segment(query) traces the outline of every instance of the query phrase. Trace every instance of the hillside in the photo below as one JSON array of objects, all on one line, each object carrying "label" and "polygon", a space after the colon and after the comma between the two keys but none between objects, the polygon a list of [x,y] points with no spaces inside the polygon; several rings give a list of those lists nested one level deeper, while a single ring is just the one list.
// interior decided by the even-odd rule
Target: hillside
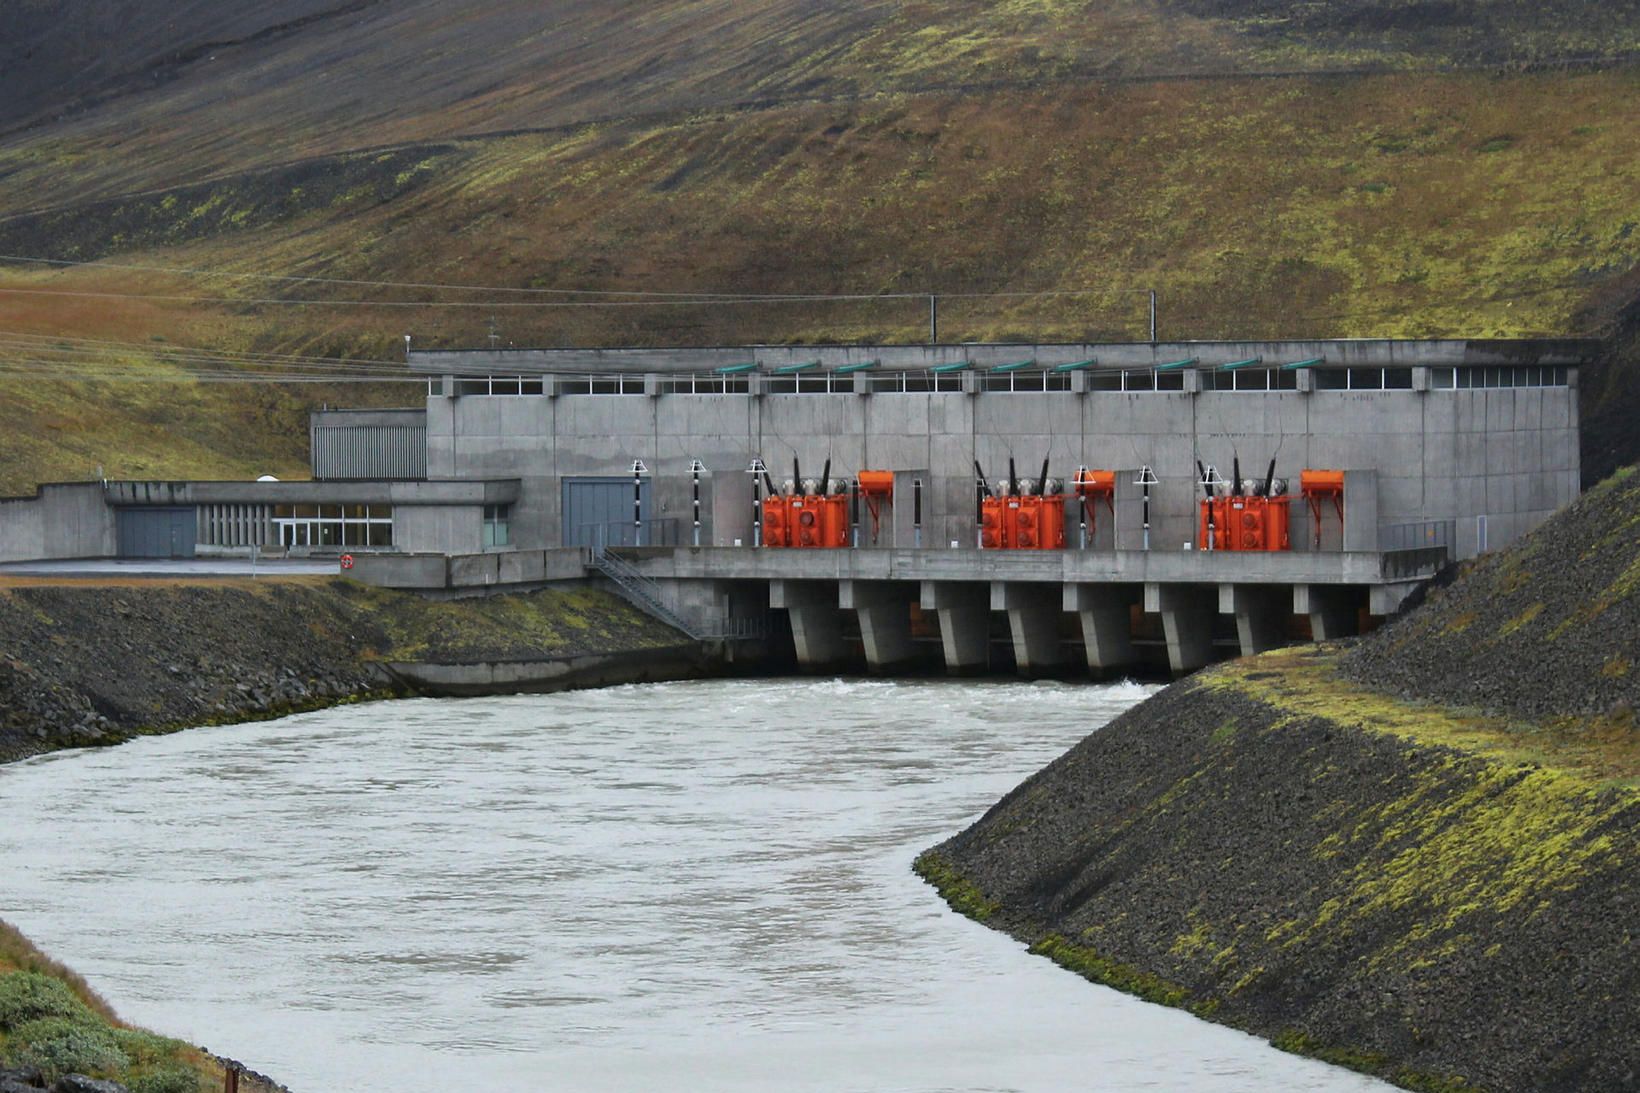
[{"label": "hillside", "polygon": [[[405,3],[149,5],[83,0],[62,20],[46,4],[16,4],[1,57],[0,255],[100,262],[89,268],[0,261],[0,363],[30,379],[0,377],[0,493],[52,478],[116,475],[289,474],[301,467],[308,404],[413,402],[414,388],[232,389],[169,383],[42,384],[37,377],[87,354],[6,337],[18,333],[117,341],[100,355],[151,380],[176,371],[147,346],[396,359],[406,330],[424,345],[476,344],[494,327],[511,344],[923,339],[924,299],[718,303],[502,293],[541,289],[941,295],[943,339],[1143,338],[1146,291],[1159,291],[1164,337],[1498,335],[1603,331],[1640,291],[1640,70],[1628,65],[1640,35],[1636,4],[1059,2],[820,5],[786,1],[644,4]],[[497,292],[269,280],[270,276],[493,286]],[[1627,405],[1622,384],[1585,414]],[[74,61],[105,39],[116,44],[93,64]]]},{"label": "hillside", "polygon": [[957,909],[1006,930],[1056,961],[1095,980],[1265,1036],[1282,1048],[1331,1060],[1419,1090],[1594,1091],[1631,1088],[1640,1069],[1640,966],[1632,928],[1640,850],[1640,675],[1631,672],[1640,595],[1640,476],[1632,471],[1598,489],[1514,548],[1479,565],[1423,608],[1347,649],[1288,649],[1218,667],[1181,682],[1090,737],[1008,795],[971,828],[922,856],[918,868]]},{"label": "hillside", "polygon": [[[1015,0],[1009,2],[815,4],[806,0],[624,2],[491,0],[454,11],[435,0],[304,0],[146,5],[115,0],[81,0],[70,5],[17,4],[5,71],[18,90],[0,116],[6,128],[50,119],[48,142],[52,158],[38,165],[25,155],[0,159],[14,173],[0,179],[0,203],[47,178],[58,192],[33,190],[34,202],[120,191],[158,182],[382,144],[801,99],[859,99],[886,93],[1005,87],[1177,74],[1533,63],[1623,57],[1640,51],[1640,5],[1580,0],[1531,5],[1511,0],[1349,0],[1322,4],[1259,0]],[[103,162],[111,142],[121,150],[116,164]]]}]

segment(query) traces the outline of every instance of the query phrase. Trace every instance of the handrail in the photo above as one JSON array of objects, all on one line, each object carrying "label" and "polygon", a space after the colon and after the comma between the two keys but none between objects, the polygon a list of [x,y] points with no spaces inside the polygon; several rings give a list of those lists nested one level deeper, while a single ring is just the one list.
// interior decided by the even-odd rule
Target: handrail
[{"label": "handrail", "polygon": [[643,574],[636,567],[606,548],[592,547],[590,551],[590,564],[611,581],[623,598],[637,608],[697,641],[753,640],[765,637],[768,631],[768,620],[751,618],[719,618],[700,624],[690,622],[668,605],[658,584]]}]

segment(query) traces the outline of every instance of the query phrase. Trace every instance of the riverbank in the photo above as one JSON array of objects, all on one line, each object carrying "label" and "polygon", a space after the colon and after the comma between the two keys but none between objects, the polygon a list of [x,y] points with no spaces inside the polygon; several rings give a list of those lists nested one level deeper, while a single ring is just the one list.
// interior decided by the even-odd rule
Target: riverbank
[{"label": "riverbank", "polygon": [[1640,966],[1632,930],[1640,907],[1640,671],[1640,477],[1631,470],[1608,481],[1511,550],[1483,559],[1418,610],[1350,646],[1284,650],[1210,669],[1172,687],[1091,736],[1009,794],[972,827],[922,855],[916,868],[957,910],[1005,931],[1088,978],[1267,1037],[1278,1046],[1365,1071],[1415,1090],[1600,1091],[1640,1087]]},{"label": "riverbank", "polygon": [[1547,765],[1522,751],[1506,721],[1419,708],[1354,688],[1338,676],[1335,651],[1287,651],[1221,667],[1177,685],[1094,735],[1005,798],[974,827],[923,856],[918,868],[957,909],[1001,929],[1089,978],[1256,1033],[1281,1046],[1388,1078],[1412,1090],[1630,1089],[1640,1071],[1640,1007],[1632,933],[1640,892],[1633,865],[1640,855],[1640,794],[1609,765]]},{"label": "riverbank", "polygon": [[17,930],[0,921],[0,1093],[37,1093],[48,1089],[64,1093],[112,1093],[121,1087],[133,1093],[196,1093],[223,1088],[226,1071],[237,1071],[240,1093],[289,1093],[281,1084],[237,1064],[177,1040],[162,1037],[123,1022],[81,977],[45,955]]},{"label": "riverbank", "polygon": [[112,744],[137,736],[198,726],[274,717],[346,702],[440,689],[431,679],[440,669],[458,682],[494,676],[515,681],[533,666],[543,688],[686,676],[707,670],[698,646],[606,592],[591,588],[559,589],[473,599],[434,601],[331,577],[282,580],[20,585],[0,590],[0,763],[61,748]]},{"label": "riverbank", "polygon": [[[709,666],[699,647],[605,592],[591,588],[559,589],[478,599],[435,601],[328,577],[254,581],[11,582],[0,594],[0,763],[64,748],[109,745],[140,736],[206,725],[270,718],[334,705],[412,693],[491,693],[502,690],[543,690],[702,674]],[[84,981],[34,948],[21,934],[0,922],[0,1093],[48,1088],[72,1071],[117,1081],[133,1093],[186,1093],[222,1088],[225,1062],[197,1048],[123,1025]],[[278,1093],[278,1084],[247,1072],[239,1081],[243,1093]]]}]

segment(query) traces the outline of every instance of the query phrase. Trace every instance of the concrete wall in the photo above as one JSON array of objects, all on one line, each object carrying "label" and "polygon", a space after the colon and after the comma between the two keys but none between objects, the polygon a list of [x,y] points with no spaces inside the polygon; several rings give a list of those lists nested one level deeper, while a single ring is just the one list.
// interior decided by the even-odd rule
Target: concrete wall
[{"label": "concrete wall", "polygon": [[514,588],[585,579],[585,556],[583,550],[572,548],[553,550],[484,552],[472,554],[419,553],[359,554],[350,575],[355,579],[378,586],[429,591],[446,590],[469,592],[493,588]]},{"label": "concrete wall", "polygon": [[409,552],[435,552],[447,554],[462,554],[482,551],[482,506],[456,505],[435,506],[401,505],[394,508],[394,549]]},{"label": "concrete wall", "polygon": [[105,504],[103,486],[99,483],[44,485],[33,498],[0,499],[0,562],[111,557],[116,553],[115,512]]},{"label": "concrete wall", "polygon": [[[924,503],[928,543],[974,542],[972,462],[977,458],[991,479],[1005,476],[1011,455],[1021,475],[1036,476],[1045,455],[1056,478],[1068,479],[1079,465],[1133,471],[1148,463],[1160,481],[1152,492],[1152,549],[1180,549],[1196,535],[1197,461],[1215,464],[1227,479],[1237,454],[1244,477],[1262,476],[1270,458],[1295,487],[1304,467],[1376,473],[1376,496],[1356,508],[1357,549],[1367,549],[1377,530],[1359,519],[1374,500],[1377,524],[1456,519],[1462,555],[1474,553],[1476,519],[1485,515],[1492,549],[1517,537],[1577,496],[1579,461],[1575,387],[1440,390],[1230,392],[842,394],[435,397],[428,400],[429,472],[434,477],[516,478],[521,485],[513,516],[515,542],[522,546],[559,545],[559,476],[621,475],[639,458],[652,471],[652,517],[678,519],[686,536],[689,518],[688,462],[700,458],[730,495],[753,456],[765,460],[777,482],[789,478],[794,454],[808,478],[830,457],[834,474],[850,475],[862,469],[931,468]],[[708,543],[751,542],[751,507],[748,499],[716,507]],[[1125,474],[1114,530],[1124,546],[1138,545],[1138,499]],[[1294,545],[1307,540],[1307,511],[1294,502]]]}]

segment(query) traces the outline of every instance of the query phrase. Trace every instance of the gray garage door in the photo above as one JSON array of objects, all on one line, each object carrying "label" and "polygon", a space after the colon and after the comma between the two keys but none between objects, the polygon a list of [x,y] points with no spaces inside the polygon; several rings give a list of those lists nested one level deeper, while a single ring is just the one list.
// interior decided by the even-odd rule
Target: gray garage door
[{"label": "gray garage door", "polygon": [[195,509],[191,507],[170,508],[132,508],[116,510],[118,556],[124,558],[194,558],[195,552],[197,522]]},{"label": "gray garage door", "polygon": [[[604,477],[565,478],[562,483],[563,543],[567,546],[611,546],[634,545],[634,491],[632,478]],[[639,519],[650,521],[650,483],[646,478],[642,483],[640,495],[641,502]],[[652,538],[646,524],[645,543]]]}]

